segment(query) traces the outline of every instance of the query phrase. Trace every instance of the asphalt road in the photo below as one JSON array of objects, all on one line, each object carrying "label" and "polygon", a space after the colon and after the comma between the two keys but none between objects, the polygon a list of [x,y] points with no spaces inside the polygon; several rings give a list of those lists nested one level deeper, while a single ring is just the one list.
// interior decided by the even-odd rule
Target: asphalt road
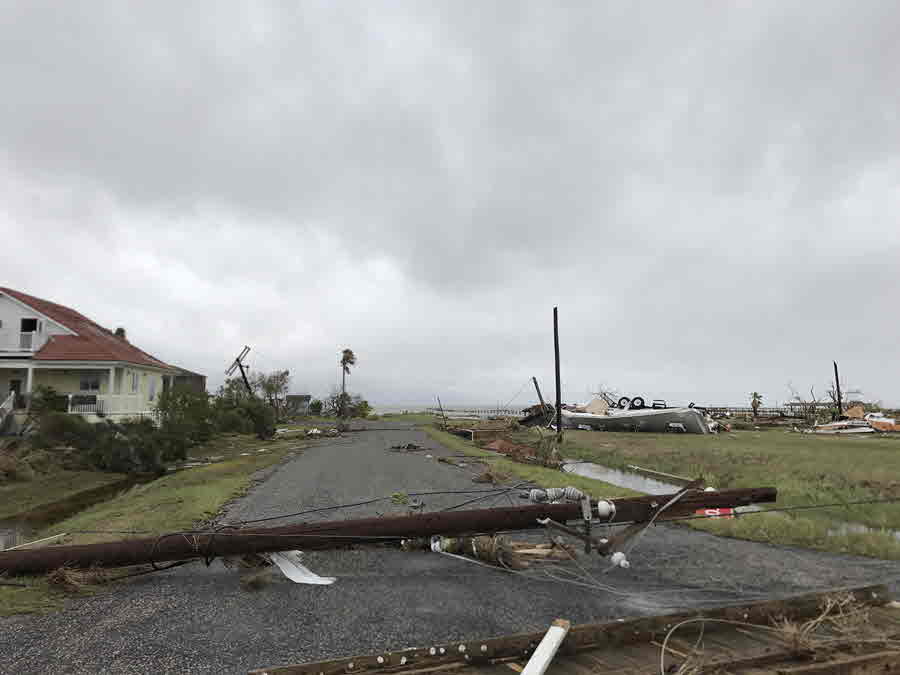
[{"label": "asphalt road", "polygon": [[[306,563],[315,573],[338,577],[332,586],[295,585],[280,575],[257,591],[243,589],[237,572],[215,561],[209,569],[199,564],[137,578],[99,595],[71,602],[65,610],[45,616],[0,618],[0,671],[15,673],[141,673],[178,672],[241,673],[253,668],[541,629],[560,616],[580,623],[849,585],[888,582],[896,594],[900,580],[900,563],[826,554],[718,538],[678,527],[658,526],[649,531],[631,554],[632,568],[609,571],[603,558],[582,558],[586,573],[573,568],[582,585],[506,573],[432,553],[410,553],[382,548],[307,553]],[[449,453],[420,432],[395,423],[392,429],[367,430],[321,443],[279,467],[245,497],[228,509],[223,520],[262,518],[317,507],[358,502],[400,491],[473,490],[485,488],[470,481],[473,467],[457,468],[426,457],[425,452],[393,453],[388,446],[410,442],[428,446],[433,457]],[[310,517],[357,517],[405,510],[388,500]],[[421,496],[426,509],[441,509],[477,495],[454,494]]]}]

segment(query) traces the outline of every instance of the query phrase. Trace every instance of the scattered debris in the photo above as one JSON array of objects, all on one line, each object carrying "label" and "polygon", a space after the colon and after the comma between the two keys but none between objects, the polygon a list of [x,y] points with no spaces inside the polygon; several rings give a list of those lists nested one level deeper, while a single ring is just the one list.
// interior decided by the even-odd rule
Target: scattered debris
[{"label": "scattered debris", "polygon": [[476,483],[485,483],[494,484],[494,485],[503,483],[510,479],[510,475],[497,471],[494,467],[490,467],[481,473],[473,476],[472,481]]},{"label": "scattered debris", "polygon": [[405,444],[395,445],[390,447],[389,449],[396,452],[410,452],[423,451],[429,449],[414,443],[407,443]]},{"label": "scattered debris", "polygon": [[429,538],[404,539],[401,543],[401,548],[406,551],[429,551],[467,557],[514,570],[527,569],[532,563],[571,560],[575,555],[574,550],[567,546],[560,540],[555,540],[551,543],[513,542],[503,535],[493,536],[485,535],[473,537],[446,537],[437,535]]},{"label": "scattered debris", "polygon": [[337,578],[331,577],[322,577],[314,573],[302,564],[303,552],[296,550],[273,552],[267,554],[272,563],[279,568],[284,575],[293,582],[314,585],[329,585],[335,582]]},{"label": "scattered debris", "polygon": [[552,468],[558,468],[563,464],[557,449],[554,436],[547,436],[539,440],[537,448],[526,445],[517,444],[502,438],[493,441],[485,446],[485,448],[502,454],[516,461],[524,463],[533,463]]},{"label": "scattered debris", "polygon": [[106,583],[111,580],[109,572],[99,567],[91,567],[87,569],[78,569],[63,565],[46,575],[46,582],[51,586],[70,593],[79,592],[86,587]]}]

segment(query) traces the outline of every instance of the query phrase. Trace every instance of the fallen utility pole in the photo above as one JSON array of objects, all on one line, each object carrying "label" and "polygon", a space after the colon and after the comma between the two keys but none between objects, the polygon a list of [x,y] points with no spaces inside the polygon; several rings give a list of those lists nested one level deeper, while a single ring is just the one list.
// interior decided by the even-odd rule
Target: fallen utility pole
[{"label": "fallen utility pole", "polygon": [[[582,519],[582,505],[577,502],[425,513],[409,516],[375,517],[299,524],[272,528],[246,529],[222,527],[214,531],[174,532],[155,537],[94,544],[49,547],[40,549],[0,552],[0,575],[35,574],[46,573],[64,566],[75,568],[104,567],[119,567],[175,561],[291,550],[336,549],[356,544],[398,542],[402,539],[440,535],[480,534],[542,527],[537,520],[549,518],[559,523]],[[646,522],[657,516],[657,521],[689,515],[700,509],[727,508],[776,501],[776,488],[764,487],[705,492],[693,491],[685,493],[669,509],[661,510],[676,494],[594,501],[592,506],[609,523]]]}]

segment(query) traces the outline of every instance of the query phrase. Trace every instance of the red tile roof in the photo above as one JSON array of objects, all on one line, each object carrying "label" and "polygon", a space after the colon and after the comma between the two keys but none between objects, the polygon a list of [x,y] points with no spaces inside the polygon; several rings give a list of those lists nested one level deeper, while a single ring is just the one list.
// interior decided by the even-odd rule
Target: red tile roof
[{"label": "red tile roof", "polygon": [[78,334],[76,335],[54,335],[49,337],[48,342],[33,356],[37,360],[121,361],[141,365],[170,369],[175,368],[150,355],[134,346],[125,339],[102,327],[71,308],[28,295],[12,289],[0,287],[0,293],[8,295]]}]

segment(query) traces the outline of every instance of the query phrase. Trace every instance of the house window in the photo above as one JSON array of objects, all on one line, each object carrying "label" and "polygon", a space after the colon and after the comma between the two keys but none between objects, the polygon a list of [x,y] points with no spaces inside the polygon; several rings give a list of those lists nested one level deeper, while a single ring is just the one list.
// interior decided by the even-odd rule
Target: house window
[{"label": "house window", "polygon": [[21,333],[29,333],[36,332],[37,328],[38,320],[35,318],[22,318],[21,321]]},{"label": "house window", "polygon": [[132,372],[131,375],[132,381],[131,385],[131,389],[132,393],[138,392],[139,386],[139,377],[137,372]]},{"label": "house window", "polygon": [[157,382],[155,377],[153,377],[150,382],[149,395],[149,400],[154,402],[156,394],[156,386]]},{"label": "house window", "polygon": [[80,382],[80,391],[100,391],[100,375],[82,375]]}]

